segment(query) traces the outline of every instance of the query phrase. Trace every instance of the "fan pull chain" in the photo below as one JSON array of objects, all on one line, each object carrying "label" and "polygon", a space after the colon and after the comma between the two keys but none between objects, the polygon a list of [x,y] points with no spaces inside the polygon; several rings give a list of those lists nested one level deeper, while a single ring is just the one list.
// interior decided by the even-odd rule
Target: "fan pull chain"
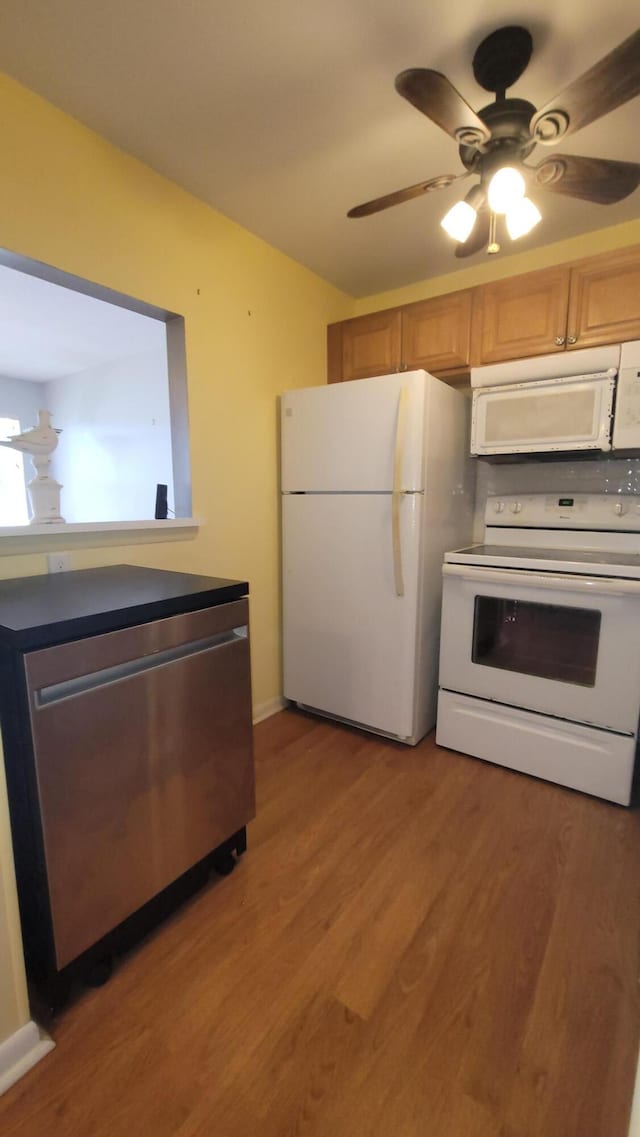
[{"label": "fan pull chain", "polygon": [[500,252],[500,246],[496,239],[497,215],[491,211],[490,218],[489,243],[486,250],[488,254],[496,254]]}]

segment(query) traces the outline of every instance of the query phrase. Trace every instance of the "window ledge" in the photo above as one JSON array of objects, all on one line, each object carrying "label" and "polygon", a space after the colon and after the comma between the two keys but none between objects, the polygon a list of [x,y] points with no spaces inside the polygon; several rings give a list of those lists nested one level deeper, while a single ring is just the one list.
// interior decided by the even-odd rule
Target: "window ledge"
[{"label": "window ledge", "polygon": [[59,549],[80,546],[87,547],[103,545],[124,544],[178,539],[191,536],[201,525],[200,519],[190,517],[156,520],[46,524],[5,527],[0,527],[0,556],[41,551],[48,548]]}]

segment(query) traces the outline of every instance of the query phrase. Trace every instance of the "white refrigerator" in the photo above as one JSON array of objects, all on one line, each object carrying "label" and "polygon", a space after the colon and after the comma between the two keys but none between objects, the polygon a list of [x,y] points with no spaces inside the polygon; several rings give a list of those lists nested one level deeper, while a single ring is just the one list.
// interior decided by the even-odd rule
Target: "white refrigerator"
[{"label": "white refrigerator", "polygon": [[443,553],[470,541],[472,520],[471,474],[468,453],[469,400],[422,370],[286,392],[281,398],[284,696],[299,706],[414,745],[435,723]]}]

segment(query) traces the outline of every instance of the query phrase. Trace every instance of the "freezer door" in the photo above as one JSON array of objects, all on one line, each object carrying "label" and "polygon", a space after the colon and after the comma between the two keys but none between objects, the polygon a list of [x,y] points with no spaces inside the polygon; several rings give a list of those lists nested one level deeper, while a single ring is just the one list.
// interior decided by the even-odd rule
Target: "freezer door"
[{"label": "freezer door", "polygon": [[400,507],[400,548],[404,595],[399,596],[392,536],[392,499],[390,495],[283,495],[284,693],[288,699],[406,740],[413,734],[417,612],[419,535],[422,495],[403,495]]},{"label": "freezer door", "polygon": [[394,469],[404,490],[422,490],[423,486],[423,444],[426,386],[437,381],[423,370],[285,392],[281,399],[282,487],[283,492],[317,491],[391,491],[394,483]]}]

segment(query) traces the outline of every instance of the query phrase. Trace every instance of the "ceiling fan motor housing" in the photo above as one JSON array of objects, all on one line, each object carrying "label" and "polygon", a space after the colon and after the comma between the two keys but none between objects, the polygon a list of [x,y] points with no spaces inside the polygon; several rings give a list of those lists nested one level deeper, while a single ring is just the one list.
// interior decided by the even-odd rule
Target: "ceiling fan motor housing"
[{"label": "ceiling fan motor housing", "polygon": [[536,108],[527,100],[511,98],[499,100],[478,111],[478,117],[491,129],[491,139],[481,147],[475,147],[463,145],[458,148],[462,164],[472,172],[483,170],[487,166],[495,167],[509,161],[521,162],[533,149],[537,141],[531,137],[529,125]]}]

